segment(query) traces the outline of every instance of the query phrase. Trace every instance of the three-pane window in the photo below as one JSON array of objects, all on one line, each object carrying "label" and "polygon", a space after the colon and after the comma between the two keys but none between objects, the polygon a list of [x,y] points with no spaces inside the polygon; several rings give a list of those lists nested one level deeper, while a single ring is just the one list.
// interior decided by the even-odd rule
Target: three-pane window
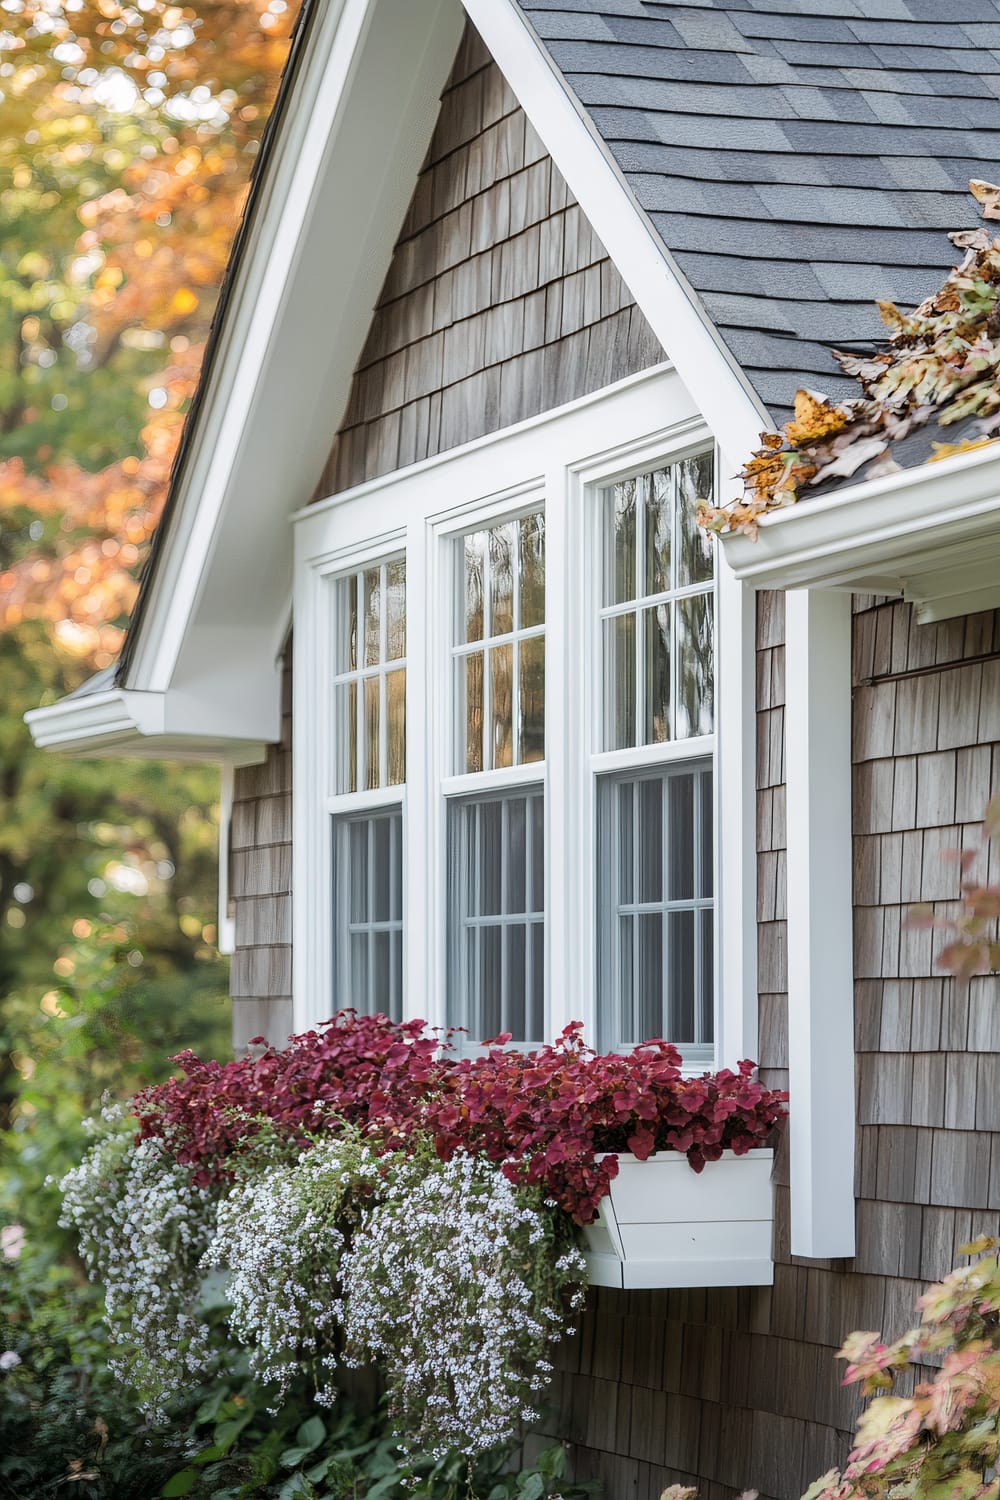
[{"label": "three-pane window", "polygon": [[[589,891],[595,931],[578,934],[592,965],[599,1047],[614,1051],[660,1035],[679,1043],[691,1063],[710,1060],[714,1036],[715,976],[714,850],[715,588],[713,546],[695,524],[695,499],[712,494],[713,456],[707,453],[645,468],[586,492],[576,523],[586,530],[589,576],[560,577],[558,596],[570,613],[569,652],[584,646],[587,599],[595,632],[584,668],[595,707],[593,739],[569,745],[589,795]],[[557,798],[564,819],[571,805],[546,771],[546,527],[544,509],[535,507],[439,537],[445,568],[431,573],[415,617],[438,613],[419,694],[436,694],[413,768],[421,798],[431,798],[419,826],[441,830],[426,841],[426,921],[441,928],[446,1020],[478,1042],[505,1031],[524,1044],[546,1039],[546,871],[549,798]],[[422,1010],[420,995],[404,1003],[406,882],[405,840],[407,612],[405,555],[389,555],[332,578],[334,762],[330,770],[335,1003],[402,1017]],[[439,940],[418,931],[417,953],[431,952]],[[548,681],[562,681],[564,663],[548,662]],[[553,870],[550,880],[575,879],[577,872]]]}]

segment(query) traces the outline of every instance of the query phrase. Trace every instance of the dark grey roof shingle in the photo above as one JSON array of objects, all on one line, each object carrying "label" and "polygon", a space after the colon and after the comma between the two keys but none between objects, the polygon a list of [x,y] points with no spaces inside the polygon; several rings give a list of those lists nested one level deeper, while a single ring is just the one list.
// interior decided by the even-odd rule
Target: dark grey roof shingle
[{"label": "dark grey roof shingle", "polygon": [[837,396],[855,393],[830,356],[828,344],[866,348],[881,335],[872,299],[888,297],[909,306],[937,288],[956,258],[945,232],[979,223],[966,188],[970,176],[996,180],[1000,155],[1000,0],[722,0],[518,0],[595,125],[642,206],[776,421],[785,419],[796,386],[804,381]]}]

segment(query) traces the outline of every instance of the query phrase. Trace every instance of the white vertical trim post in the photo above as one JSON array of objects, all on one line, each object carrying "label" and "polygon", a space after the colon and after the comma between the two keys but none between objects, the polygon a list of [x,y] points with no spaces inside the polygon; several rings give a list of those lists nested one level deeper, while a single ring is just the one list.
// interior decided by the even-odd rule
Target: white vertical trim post
[{"label": "white vertical trim post", "polygon": [[232,898],[231,881],[232,849],[232,820],[235,772],[232,762],[224,762],[220,768],[218,881],[218,907],[217,946],[220,953],[232,956],[236,948],[235,916],[229,911]]},{"label": "white vertical trim post", "polygon": [[855,1254],[854,1156],[855,1146],[851,750],[851,596],[845,592],[789,590],[786,596],[786,666],[785,767],[787,802],[788,1021],[791,1183],[791,1252],[804,1257],[838,1258]]},{"label": "white vertical trim post", "polygon": [[719,677],[716,696],[716,749],[714,758],[716,881],[717,958],[718,962],[716,1066],[734,1067],[743,1057],[759,1058],[757,989],[756,860],[756,681],[755,650],[756,598],[753,589],[737,580],[718,547],[717,551],[718,667]]}]

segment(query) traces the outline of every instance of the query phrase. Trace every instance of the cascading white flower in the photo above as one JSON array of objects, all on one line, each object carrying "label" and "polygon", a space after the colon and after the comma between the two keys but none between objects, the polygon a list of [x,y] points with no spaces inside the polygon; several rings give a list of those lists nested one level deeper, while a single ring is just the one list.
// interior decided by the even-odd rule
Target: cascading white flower
[{"label": "cascading white flower", "polygon": [[165,1402],[214,1364],[207,1328],[198,1313],[203,1277],[198,1265],[214,1231],[216,1194],[192,1184],[190,1170],[175,1163],[158,1140],[135,1142],[133,1134],[119,1131],[97,1140],[84,1157],[59,1183],[63,1199],[60,1226],[77,1230],[80,1253],[91,1277],[104,1283],[106,1319],[115,1353],[109,1364],[119,1379],[136,1385],[153,1420],[165,1420]]},{"label": "cascading white flower", "polygon": [[311,1369],[318,1402],[330,1406],[337,1394],[333,1379],[338,1331],[339,1266],[348,1231],[359,1220],[364,1202],[381,1175],[379,1159],[354,1135],[316,1142],[293,1163],[258,1167],[240,1181],[219,1208],[217,1232],[204,1257],[204,1266],[229,1269],[230,1332],[250,1351],[250,1367],[257,1379],[277,1386],[280,1399],[303,1367]]},{"label": "cascading white flower", "polygon": [[344,1294],[340,1309],[351,1362],[377,1360],[387,1380],[392,1411],[406,1447],[442,1456],[455,1447],[471,1456],[510,1441],[522,1421],[535,1417],[537,1399],[551,1379],[550,1347],[573,1327],[569,1315],[580,1304],[586,1271],[581,1255],[569,1245],[560,1254],[553,1215],[544,1208],[539,1191],[510,1184],[499,1168],[481,1157],[457,1155],[445,1164],[422,1153],[398,1164],[385,1182],[381,1198],[365,1217],[340,1265]]}]

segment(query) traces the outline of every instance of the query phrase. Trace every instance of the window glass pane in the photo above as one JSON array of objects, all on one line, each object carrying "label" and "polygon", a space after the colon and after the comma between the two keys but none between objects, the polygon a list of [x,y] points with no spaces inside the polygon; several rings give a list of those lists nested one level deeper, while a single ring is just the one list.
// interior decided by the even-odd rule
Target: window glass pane
[{"label": "window glass pane", "polygon": [[402,811],[397,807],[368,814],[338,816],[333,818],[335,1008],[353,1006],[365,1014],[382,1010],[399,1020],[402,1016]]},{"label": "window glass pane", "polygon": [[386,655],[388,660],[398,660],[406,656],[406,626],[405,559],[397,559],[388,563],[386,569],[386,599],[387,627]]},{"label": "window glass pane", "polygon": [[668,895],[671,900],[687,900],[694,896],[694,869],[698,851],[695,842],[694,811],[695,779],[687,775],[674,775],[669,782],[669,806],[667,832],[668,850]]},{"label": "window glass pane", "polygon": [[642,903],[657,903],[662,900],[663,878],[663,813],[664,785],[659,778],[647,778],[637,782],[635,786],[636,825],[635,834],[637,850],[638,901]]},{"label": "window glass pane", "polygon": [[672,493],[671,471],[662,469],[644,477],[642,483],[646,493],[645,520],[645,567],[644,594],[651,595],[667,591],[671,586],[671,542],[673,498]]},{"label": "window glass pane", "polygon": [[519,519],[520,613],[519,628],[528,628],[545,623],[545,609],[544,516],[540,513]]},{"label": "window glass pane", "polygon": [[603,602],[607,605],[626,602],[636,598],[637,574],[636,526],[636,481],[629,479],[604,491],[606,510],[610,523],[606,538],[604,574]]},{"label": "window glass pane", "polygon": [[513,690],[513,651],[509,643],[490,650],[491,723],[492,766],[496,769],[512,765],[513,743],[513,733],[512,694]]},{"label": "window glass pane", "polygon": [[711,767],[703,761],[598,779],[597,857],[598,989],[601,1048],[629,1047],[656,1035],[682,1045],[710,1045],[713,1034],[714,998],[711,878],[695,879],[712,839]]},{"label": "window glass pane", "polygon": [[544,900],[543,794],[540,787],[450,802],[448,810],[449,969],[448,990],[449,1024],[469,1027],[473,1042],[509,1030],[517,1041],[536,1041],[541,1037],[544,994]]},{"label": "window glass pane", "polygon": [[634,745],[636,741],[636,681],[635,614],[628,613],[610,617],[604,621],[604,643],[605,749],[619,749]]},{"label": "window glass pane", "polygon": [[644,681],[643,685],[644,743],[660,743],[671,739],[670,604],[663,604],[643,611],[642,618],[644,634]]},{"label": "window glass pane", "polygon": [[703,593],[681,599],[676,603],[677,707],[675,738],[711,733],[714,726],[714,654],[713,599],[711,594]]},{"label": "window glass pane", "polygon": [[680,541],[680,551],[677,583],[681,586],[710,581],[713,577],[715,552],[713,537],[696,523],[696,503],[698,499],[711,500],[713,493],[713,454],[705,453],[682,461],[677,467],[678,491],[678,529]]},{"label": "window glass pane", "polygon": [[358,581],[356,575],[352,575],[349,579],[345,580],[340,592],[343,616],[341,627],[338,667],[340,671],[353,670],[357,665],[358,596]]},{"label": "window glass pane", "polygon": [[517,763],[529,763],[544,760],[544,697],[545,675],[545,640],[541,635],[519,642],[519,699]]},{"label": "window glass pane", "polygon": [[485,534],[480,532],[467,535],[464,539],[463,547],[464,569],[464,640],[468,642],[481,640],[483,636]]},{"label": "window glass pane", "polygon": [[406,728],[405,723],[406,701],[406,671],[404,667],[386,674],[387,733],[388,741],[388,769],[387,782],[391,785],[402,784],[406,778]]},{"label": "window glass pane", "polygon": [[338,685],[335,695],[335,739],[337,746],[337,771],[336,784],[338,793],[357,790],[357,681]]},{"label": "window glass pane", "polygon": [[514,579],[516,563],[516,529],[514,521],[493,528],[488,534],[491,609],[489,627],[491,637],[509,633],[514,629]]},{"label": "window glass pane", "polygon": [[381,658],[380,633],[381,592],[380,583],[380,569],[376,567],[365,571],[364,578],[365,612],[364,621],[365,655],[365,666],[376,666]]},{"label": "window glass pane", "polygon": [[364,678],[365,756],[365,786],[369,789],[377,788],[380,784],[380,683],[378,675]]},{"label": "window glass pane", "polygon": [[467,656],[457,658],[462,691],[459,698],[464,701],[465,760],[464,769],[467,773],[483,770],[483,726],[484,722],[483,679],[484,658],[481,652],[475,652]]}]

